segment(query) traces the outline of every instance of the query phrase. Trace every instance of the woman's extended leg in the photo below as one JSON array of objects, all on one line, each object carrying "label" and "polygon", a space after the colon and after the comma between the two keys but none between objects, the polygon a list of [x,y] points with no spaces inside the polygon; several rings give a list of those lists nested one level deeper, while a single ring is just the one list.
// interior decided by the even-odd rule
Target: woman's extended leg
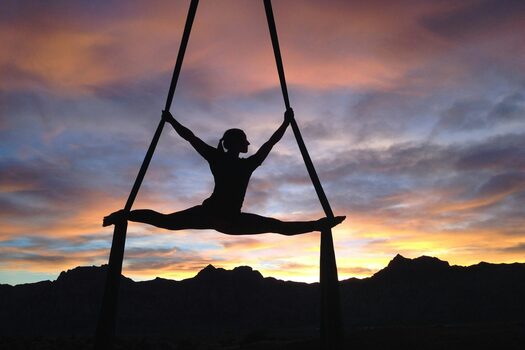
[{"label": "woman's extended leg", "polygon": [[[139,222],[149,224],[154,226],[171,230],[194,229],[212,229],[209,216],[201,206],[196,206],[185,210],[169,214],[164,214],[148,209],[131,210],[127,219],[130,221]],[[123,215],[122,211],[118,211],[109,215],[104,218],[103,226],[108,226],[114,224],[119,220],[121,220]]]},{"label": "woman's extended leg", "polygon": [[335,226],[342,222],[347,217],[343,216],[336,217],[332,220],[325,218],[313,221],[283,221],[273,218],[261,216],[256,214],[246,213],[241,213],[233,219],[220,224],[218,227],[216,225],[215,229],[220,232],[233,235],[242,235],[268,233],[276,233],[286,235],[296,235],[314,231],[318,231]]}]

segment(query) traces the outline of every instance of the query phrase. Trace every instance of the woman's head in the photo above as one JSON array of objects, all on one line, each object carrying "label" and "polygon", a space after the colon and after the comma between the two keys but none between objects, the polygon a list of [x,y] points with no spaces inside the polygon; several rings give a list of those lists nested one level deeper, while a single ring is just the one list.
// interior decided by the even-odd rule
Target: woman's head
[{"label": "woman's head", "polygon": [[242,153],[246,153],[248,149],[248,145],[250,144],[247,139],[246,135],[243,130],[239,129],[228,129],[224,134],[221,140],[220,140],[218,148],[224,151],[224,148],[229,151]]}]

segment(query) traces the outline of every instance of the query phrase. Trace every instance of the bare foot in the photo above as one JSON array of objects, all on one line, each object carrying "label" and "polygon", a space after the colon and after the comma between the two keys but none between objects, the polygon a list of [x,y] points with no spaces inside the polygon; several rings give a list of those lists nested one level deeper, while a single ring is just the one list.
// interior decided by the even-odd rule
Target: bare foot
[{"label": "bare foot", "polygon": [[345,220],[347,216],[337,216],[332,219],[328,218],[329,217],[322,218],[318,220],[319,227],[319,231],[323,231],[324,230],[329,229],[339,224]]},{"label": "bare foot", "polygon": [[104,227],[116,224],[118,222],[124,219],[124,211],[125,210],[121,209],[109,215],[104,217],[103,222],[103,227]]}]

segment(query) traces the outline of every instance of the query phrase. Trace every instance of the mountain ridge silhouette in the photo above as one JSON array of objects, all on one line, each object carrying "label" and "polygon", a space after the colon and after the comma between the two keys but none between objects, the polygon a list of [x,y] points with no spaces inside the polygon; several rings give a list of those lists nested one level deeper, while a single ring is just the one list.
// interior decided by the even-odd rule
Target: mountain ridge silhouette
[{"label": "mountain ridge silhouette", "polygon": [[[289,331],[315,334],[319,317],[319,284],[279,280],[272,277],[263,277],[261,273],[248,266],[241,266],[228,270],[208,265],[193,277],[178,281],[160,278],[136,282],[122,275],[119,305],[118,334],[193,334],[212,336],[229,333],[236,334],[257,331]],[[398,254],[387,266],[370,277],[361,279],[351,278],[340,282],[342,312],[346,328],[415,325],[444,325],[524,322],[525,306],[522,296],[525,292],[525,263],[493,264],[483,262],[468,267],[450,266],[448,262],[431,257],[406,258]],[[11,286],[0,283],[0,335],[93,335],[98,316],[107,266],[77,267],[60,273],[57,280]]]}]

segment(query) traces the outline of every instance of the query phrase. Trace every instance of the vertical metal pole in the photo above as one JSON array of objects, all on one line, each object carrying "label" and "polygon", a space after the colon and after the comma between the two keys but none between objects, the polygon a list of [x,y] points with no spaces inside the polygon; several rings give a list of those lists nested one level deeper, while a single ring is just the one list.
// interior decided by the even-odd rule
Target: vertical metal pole
[{"label": "vertical metal pole", "polygon": [[[321,317],[320,324],[321,348],[324,350],[341,349],[343,338],[343,331],[339,295],[339,288],[336,262],[331,229],[321,232],[320,276],[321,300]],[[291,126],[310,177],[326,216],[330,218],[335,217],[328,201],[308,152],[296,121],[292,118]],[[284,101],[286,109],[290,109],[290,105],[278,39],[273,12],[271,4],[271,0],[264,0],[264,4],[273,48]]]},{"label": "vertical metal pole", "polygon": [[[107,272],[104,294],[95,337],[95,349],[100,350],[112,349],[115,334],[116,322],[116,317],[118,306],[118,296],[122,267],[127,229],[127,220],[115,224]],[[199,0],[192,0],[190,5],[184,30],[165,106],[165,110],[169,112],[178,80],[196,11]],[[130,212],[152,158],[163,129],[165,121],[161,120],[158,125],[124,208],[125,216]]]}]

